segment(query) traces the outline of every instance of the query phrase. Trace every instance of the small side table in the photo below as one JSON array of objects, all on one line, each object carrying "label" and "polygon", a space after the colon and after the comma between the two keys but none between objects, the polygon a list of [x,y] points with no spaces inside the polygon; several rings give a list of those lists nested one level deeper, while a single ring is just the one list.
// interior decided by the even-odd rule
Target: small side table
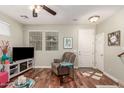
[{"label": "small side table", "polygon": [[9,80],[8,76],[8,72],[6,71],[2,72],[0,72],[0,86],[6,85],[6,84]]}]

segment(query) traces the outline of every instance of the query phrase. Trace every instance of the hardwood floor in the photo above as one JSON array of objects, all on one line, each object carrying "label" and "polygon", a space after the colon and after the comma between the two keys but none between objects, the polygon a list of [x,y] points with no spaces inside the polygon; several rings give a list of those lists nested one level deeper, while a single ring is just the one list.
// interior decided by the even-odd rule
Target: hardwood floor
[{"label": "hardwood floor", "polygon": [[[34,86],[36,88],[62,88],[60,87],[67,88],[95,88],[97,84],[98,85],[116,85],[118,84],[106,76],[104,75],[102,76],[100,80],[98,80],[91,78],[94,74],[94,73],[98,72],[99,73],[103,73],[99,71],[94,69],[89,69],[83,68],[75,69],[74,74],[74,80],[70,80],[70,78],[68,77],[63,78],[66,80],[64,81],[71,81],[69,82],[63,82],[60,86],[60,81],[59,77],[58,77],[54,74],[52,73],[51,69],[43,68],[45,69],[38,68],[34,68],[36,69],[32,69],[22,74],[25,76],[33,79],[36,81],[36,82]],[[86,76],[81,73],[86,72],[88,71],[92,71],[93,73],[89,75],[91,76]],[[16,79],[18,78],[16,77],[12,79],[11,78],[11,82],[15,80]]]}]

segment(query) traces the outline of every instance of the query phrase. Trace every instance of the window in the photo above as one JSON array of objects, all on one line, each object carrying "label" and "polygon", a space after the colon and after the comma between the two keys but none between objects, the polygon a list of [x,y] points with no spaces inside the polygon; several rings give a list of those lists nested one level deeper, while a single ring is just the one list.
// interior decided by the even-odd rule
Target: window
[{"label": "window", "polygon": [[10,33],[9,24],[5,22],[1,21],[0,22],[0,35],[10,36]]},{"label": "window", "polygon": [[42,32],[29,32],[29,46],[32,47],[33,47],[37,50],[42,50]]},{"label": "window", "polygon": [[45,36],[46,34],[46,50],[50,51],[51,50],[58,50],[58,32],[46,32]]}]

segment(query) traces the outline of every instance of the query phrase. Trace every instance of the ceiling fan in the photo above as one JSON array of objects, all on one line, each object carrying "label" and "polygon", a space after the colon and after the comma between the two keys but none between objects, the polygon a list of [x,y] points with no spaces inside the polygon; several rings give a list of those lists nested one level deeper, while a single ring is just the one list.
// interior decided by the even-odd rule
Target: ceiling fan
[{"label": "ceiling fan", "polygon": [[56,12],[44,5],[34,5],[30,8],[32,8],[32,11],[33,17],[38,17],[38,12],[42,9],[46,10],[47,12],[55,16],[56,14]]}]

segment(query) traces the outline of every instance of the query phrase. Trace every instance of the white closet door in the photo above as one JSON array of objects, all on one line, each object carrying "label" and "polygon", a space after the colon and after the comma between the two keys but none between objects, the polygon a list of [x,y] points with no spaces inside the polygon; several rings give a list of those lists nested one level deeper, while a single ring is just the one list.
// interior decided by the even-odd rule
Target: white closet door
[{"label": "white closet door", "polygon": [[78,50],[79,54],[78,53],[79,63],[79,67],[92,67],[94,62],[94,34],[95,30],[93,29],[81,29],[83,30],[79,30],[78,46]]}]

